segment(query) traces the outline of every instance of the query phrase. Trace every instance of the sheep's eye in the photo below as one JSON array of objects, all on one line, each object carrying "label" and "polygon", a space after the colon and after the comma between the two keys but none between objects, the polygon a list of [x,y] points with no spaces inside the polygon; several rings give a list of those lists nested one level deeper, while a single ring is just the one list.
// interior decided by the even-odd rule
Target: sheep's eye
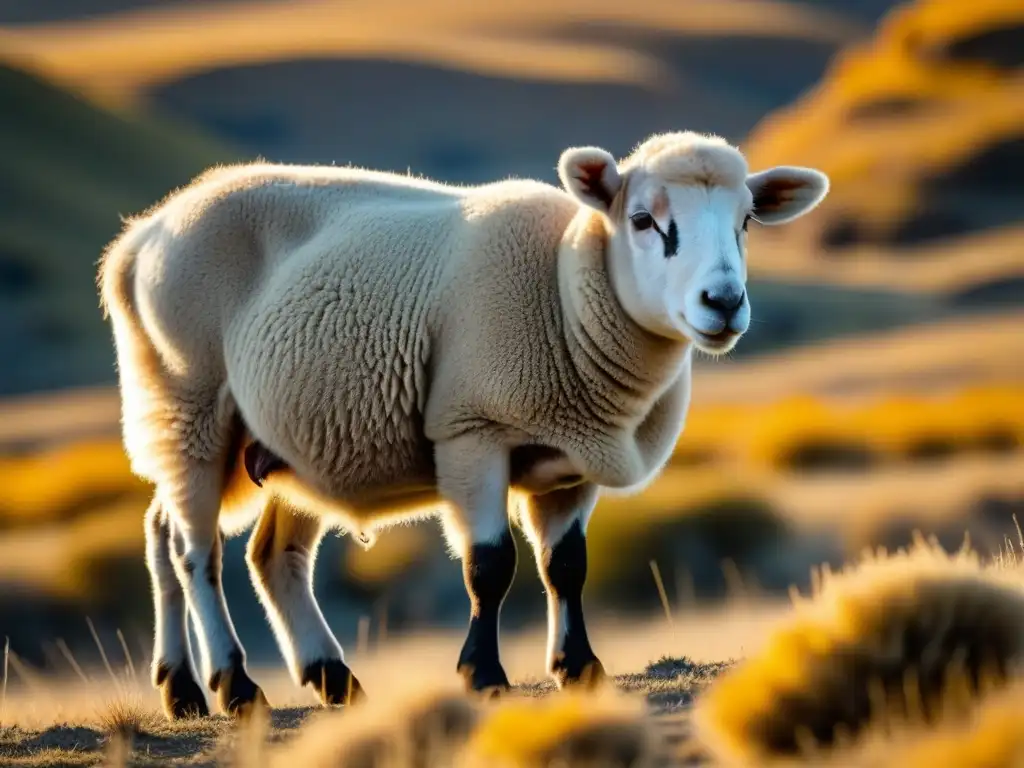
[{"label": "sheep's eye", "polygon": [[640,211],[633,214],[630,218],[635,229],[639,231],[650,229],[654,224],[654,219],[647,211]]}]

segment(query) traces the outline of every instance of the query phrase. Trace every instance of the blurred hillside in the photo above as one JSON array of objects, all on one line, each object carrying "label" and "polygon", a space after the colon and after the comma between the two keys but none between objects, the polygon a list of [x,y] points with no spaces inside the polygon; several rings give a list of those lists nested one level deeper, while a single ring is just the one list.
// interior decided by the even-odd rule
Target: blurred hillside
[{"label": "blurred hillside", "polygon": [[1013,0],[980,0],[966,4],[945,0],[921,0],[890,13],[873,39],[852,45],[835,58],[821,82],[793,104],[765,118],[743,146],[754,167],[780,161],[817,166],[830,174],[834,187],[820,211],[779,235],[780,246],[760,266],[780,274],[910,289],[938,289],[958,296],[961,301],[989,305],[995,302],[1019,304],[1024,293],[1024,186],[1018,182],[1024,170],[1024,4]]},{"label": "blurred hillside", "polygon": [[[896,185],[847,172],[846,143],[863,143],[863,113],[816,107],[847,59],[868,58],[879,71],[904,57],[870,52],[902,50],[892,29],[931,23],[933,2],[884,22],[877,42],[862,42],[887,2],[760,2],[752,0],[651,1],[640,14],[611,0],[520,1],[469,8],[452,0],[420,4],[397,0],[367,6],[360,2],[201,2],[93,0],[25,4],[0,0],[0,57],[35,74],[6,71],[0,92],[19,108],[0,116],[13,150],[0,165],[0,217],[12,223],[0,242],[1,313],[0,354],[25,363],[0,373],[0,395],[113,383],[112,357],[88,273],[118,225],[116,215],[138,212],[215,160],[262,156],[281,161],[360,164],[466,183],[523,174],[553,181],[556,156],[569,143],[597,143],[622,155],[650,132],[686,128],[715,132],[749,145],[754,167],[787,162],[816,163],[836,176],[835,202],[795,234],[756,232],[751,266],[759,321],[735,355],[742,357],[831,337],[938,319],[992,301],[1019,303],[1013,276],[1022,260],[1018,245],[995,229],[996,242],[971,243],[997,253],[957,269],[986,275],[982,293],[960,285],[952,298],[904,295],[916,280],[936,281],[932,271],[893,281],[877,270],[867,281],[830,232],[853,221],[864,231],[876,226],[877,200],[886,216],[899,216],[913,199],[916,219],[945,220],[951,201],[903,191],[899,205],[889,203]],[[965,211],[1005,224],[1020,206],[976,186],[955,192]],[[955,106],[957,125],[972,125],[975,102],[945,94],[937,84],[961,63],[941,63],[916,98]],[[977,39],[970,51],[1009,45],[1003,37],[987,38],[989,27],[1018,18],[997,16],[990,1],[958,16]],[[892,173],[915,178],[924,172],[921,161],[897,148]],[[998,110],[1014,114],[1022,100],[1003,99],[979,76],[972,79]],[[912,137],[919,134],[914,114],[903,109],[888,120]],[[868,93],[893,79],[867,70],[856,93]],[[971,136],[961,142],[959,163],[973,165]],[[801,99],[846,45],[823,84]],[[62,184],[46,183],[54,168],[66,169]],[[927,244],[948,251],[950,243],[932,238]],[[906,75],[906,89],[926,79]],[[851,271],[865,287],[849,286]],[[947,253],[934,259],[967,262]]]},{"label": "blurred hillside", "polygon": [[[528,0],[472,5],[452,0],[220,0],[0,0],[0,101],[15,108],[0,110],[0,396],[0,437],[0,635],[10,634],[25,659],[55,663],[54,637],[83,640],[86,615],[108,636],[119,626],[145,636],[150,614],[140,524],[149,489],[129,474],[119,440],[112,350],[94,288],[95,261],[125,214],[139,212],[213,162],[263,156],[273,160],[367,165],[462,182],[528,175],[554,182],[557,154],[570,143],[600,144],[621,155],[650,132],[688,128],[719,133],[742,145],[755,169],[775,164],[814,164],[833,176],[832,193],[818,212],[786,230],[751,230],[753,326],[731,359],[698,362],[693,412],[669,469],[637,498],[604,500],[593,523],[589,601],[597,612],[649,611],[660,606],[650,563],[656,563],[672,601],[719,599],[742,579],[776,595],[820,562],[837,563],[866,545],[906,543],[916,527],[954,547],[967,531],[984,554],[1000,549],[1024,510],[1024,189],[1016,180],[1024,169],[1024,5],[1018,0],[919,0],[902,7],[879,0],[652,0],[626,5],[610,0]],[[432,524],[388,531],[368,553],[341,538],[325,541],[316,589],[343,642],[352,643],[359,616],[400,631],[465,621],[463,582]],[[243,538],[227,545],[226,588],[239,631],[255,657],[268,657],[271,637],[242,563]],[[520,540],[521,563],[507,614],[511,626],[543,618],[541,587]]]},{"label": "blurred hillside", "polygon": [[0,139],[5,150],[0,155],[0,360],[0,395],[113,381],[110,330],[101,316],[95,284],[95,266],[104,245],[121,229],[120,217],[141,210],[212,163],[232,158],[232,153],[209,140],[179,126],[141,116],[113,114],[23,72],[0,66],[0,101],[9,106],[0,112]]}]

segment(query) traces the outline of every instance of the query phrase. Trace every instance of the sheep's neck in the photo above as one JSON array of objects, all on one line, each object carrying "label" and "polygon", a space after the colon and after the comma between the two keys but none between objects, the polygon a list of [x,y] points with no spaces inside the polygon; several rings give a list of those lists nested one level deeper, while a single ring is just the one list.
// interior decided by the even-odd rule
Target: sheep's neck
[{"label": "sheep's neck", "polygon": [[570,224],[562,243],[559,258],[559,290],[562,302],[566,341],[576,373],[584,387],[595,394],[592,403],[597,414],[614,423],[637,425],[648,415],[658,400],[679,377],[689,358],[688,344],[654,335],[637,325],[626,313],[616,296],[607,266],[608,235],[602,218],[596,213],[581,211]]}]

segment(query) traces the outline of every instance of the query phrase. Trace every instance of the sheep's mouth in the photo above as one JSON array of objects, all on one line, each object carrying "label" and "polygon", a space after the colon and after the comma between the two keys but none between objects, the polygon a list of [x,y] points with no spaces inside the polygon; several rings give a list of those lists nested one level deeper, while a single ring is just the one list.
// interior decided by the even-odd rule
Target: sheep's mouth
[{"label": "sheep's mouth", "polygon": [[694,329],[693,334],[693,341],[701,351],[711,354],[720,354],[729,351],[735,344],[741,334],[726,327],[721,331],[714,333],[705,333]]},{"label": "sheep's mouth", "polygon": [[731,350],[735,345],[742,333],[733,329],[726,325],[720,330],[712,333],[700,331],[688,322],[680,312],[679,318],[685,331],[685,335],[691,340],[700,351],[710,355],[719,355],[724,354]]}]

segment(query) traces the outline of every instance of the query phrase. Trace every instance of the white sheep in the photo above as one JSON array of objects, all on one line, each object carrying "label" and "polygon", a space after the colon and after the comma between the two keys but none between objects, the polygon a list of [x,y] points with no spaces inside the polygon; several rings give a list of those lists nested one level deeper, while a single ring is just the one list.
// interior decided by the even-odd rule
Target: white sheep
[{"label": "white sheep", "polygon": [[581,598],[586,572],[585,531],[600,488],[637,490],[659,473],[678,439],[690,398],[692,349],[726,353],[749,326],[745,252],[747,223],[781,224],[811,211],[827,193],[828,179],[812,168],[780,167],[750,175],[743,154],[722,139],[684,132],[652,136],[621,163],[598,147],[567,148],[557,167],[565,190],[523,179],[465,188],[361,169],[257,164],[213,169],[130,224],[106,252],[99,271],[103,304],[112,321],[120,380],[124,441],[134,471],[157,487],[147,518],[147,561],[154,584],[156,624],[153,672],[169,717],[208,709],[192,668],[185,612],[195,621],[205,676],[223,711],[243,713],[264,695],[250,678],[221,588],[221,532],[239,532],[258,518],[247,552],[251,574],[296,684],[311,684],[326,703],[348,702],[362,691],[312,595],[311,576],[318,544],[329,526],[367,535],[393,522],[437,513],[463,568],[472,616],[457,668],[473,692],[508,688],[498,651],[499,612],[517,565],[509,518],[518,522],[533,545],[549,600],[548,669],[560,685],[597,682],[604,674],[587,638]]}]

